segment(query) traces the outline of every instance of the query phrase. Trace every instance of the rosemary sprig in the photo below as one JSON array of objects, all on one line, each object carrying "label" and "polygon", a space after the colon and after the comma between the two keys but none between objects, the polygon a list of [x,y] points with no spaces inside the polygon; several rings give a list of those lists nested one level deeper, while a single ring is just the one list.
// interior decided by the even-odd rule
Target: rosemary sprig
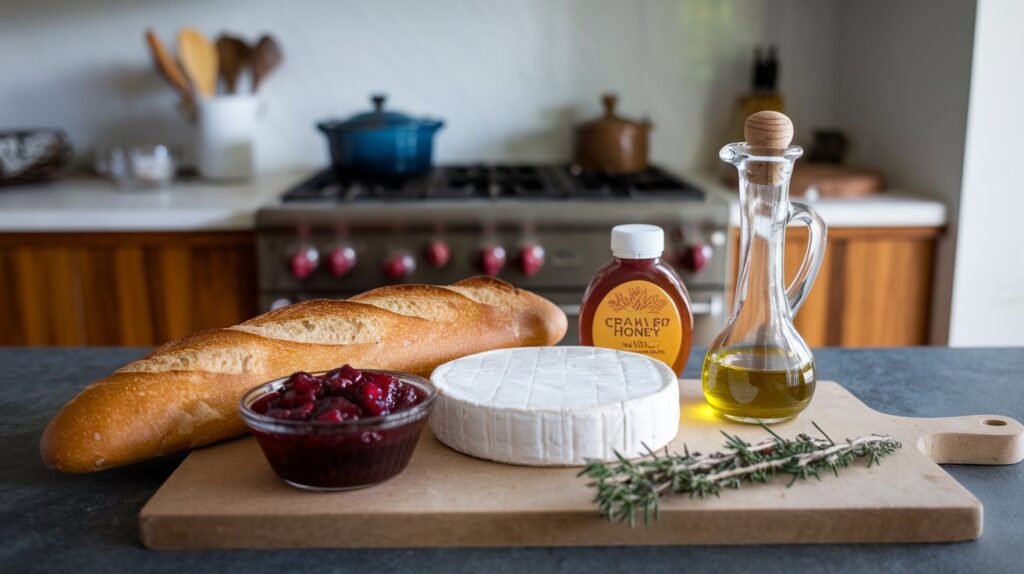
[{"label": "rosemary sprig", "polygon": [[801,434],[791,440],[784,439],[765,425],[761,425],[771,436],[751,444],[723,431],[725,451],[706,454],[691,452],[684,446],[683,453],[669,453],[667,447],[662,455],[649,450],[648,457],[637,460],[629,460],[616,453],[617,461],[608,463],[593,460],[578,474],[593,479],[588,485],[596,489],[594,500],[602,516],[609,521],[621,521],[635,527],[637,515],[641,516],[646,526],[652,517],[659,518],[659,497],[671,493],[695,496],[719,495],[723,488],[739,489],[744,482],[764,484],[780,474],[791,475],[790,484],[812,477],[820,479],[820,471],[830,471],[837,476],[839,469],[850,466],[858,458],[867,458],[869,468],[902,446],[891,436],[873,434],[838,443],[832,440],[816,423],[812,423],[824,438]]}]

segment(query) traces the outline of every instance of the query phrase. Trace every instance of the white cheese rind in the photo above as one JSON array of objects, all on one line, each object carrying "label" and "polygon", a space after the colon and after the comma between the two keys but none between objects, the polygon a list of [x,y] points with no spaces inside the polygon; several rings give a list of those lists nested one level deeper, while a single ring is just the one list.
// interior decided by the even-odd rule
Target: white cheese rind
[{"label": "white cheese rind", "polygon": [[477,354],[441,365],[430,376],[439,393],[430,422],[434,436],[451,448],[472,456],[512,464],[543,466],[572,466],[585,464],[587,459],[614,460],[617,452],[632,459],[667,445],[678,434],[679,408],[678,379],[667,365],[644,355],[594,347],[542,347],[507,349]]}]

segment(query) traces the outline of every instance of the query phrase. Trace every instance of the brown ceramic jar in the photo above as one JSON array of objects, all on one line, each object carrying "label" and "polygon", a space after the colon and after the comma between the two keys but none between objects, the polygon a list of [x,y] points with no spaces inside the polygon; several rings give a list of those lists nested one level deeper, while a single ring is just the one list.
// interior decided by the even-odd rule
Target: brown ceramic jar
[{"label": "brown ceramic jar", "polygon": [[609,93],[602,96],[605,112],[603,116],[578,126],[576,130],[574,164],[584,171],[599,171],[611,173],[627,173],[641,171],[648,167],[648,137],[653,126],[648,120],[634,121],[615,115],[617,96]]}]

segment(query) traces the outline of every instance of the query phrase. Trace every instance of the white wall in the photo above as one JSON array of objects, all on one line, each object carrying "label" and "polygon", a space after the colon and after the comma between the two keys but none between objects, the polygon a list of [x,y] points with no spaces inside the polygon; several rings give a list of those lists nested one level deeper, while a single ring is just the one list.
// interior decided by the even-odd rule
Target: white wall
[{"label": "white wall", "polygon": [[1024,346],[1024,227],[1021,223],[1024,212],[1024,183],[1020,170],[1021,137],[1024,133],[1024,116],[1020,111],[1024,86],[1024,50],[1021,43],[1024,3],[1017,0],[979,0],[978,4],[964,167],[950,333],[950,344],[956,346]]},{"label": "white wall", "polygon": [[853,145],[849,161],[883,169],[891,187],[939,199],[947,203],[949,219],[946,232],[938,247],[933,285],[932,344],[946,344],[953,277],[953,271],[971,71],[975,0],[860,0],[839,3],[839,11],[836,107],[837,122],[851,137]]},{"label": "white wall", "polygon": [[267,83],[264,94],[268,107],[260,156],[263,171],[298,165],[325,165],[325,145],[312,126],[316,120],[347,115],[367,109],[369,92],[386,91],[397,110],[443,117],[448,123],[437,139],[439,161],[508,160],[565,160],[570,154],[571,124],[599,112],[598,95],[607,88],[620,92],[623,112],[632,116],[649,115],[654,121],[653,156],[671,168],[686,169],[713,164],[737,93],[747,88],[752,47],[769,39],[781,45],[782,87],[799,131],[834,124],[836,0],[635,0],[346,0],[234,0],[3,0],[0,4],[0,127],[57,126],[67,129],[80,150],[121,142],[162,141],[185,147],[191,133],[174,109],[175,98],[152,70],[141,36],[150,25],[169,43],[178,28],[192,24],[212,36],[225,29],[253,38],[265,31],[273,32],[285,49],[285,67]]}]

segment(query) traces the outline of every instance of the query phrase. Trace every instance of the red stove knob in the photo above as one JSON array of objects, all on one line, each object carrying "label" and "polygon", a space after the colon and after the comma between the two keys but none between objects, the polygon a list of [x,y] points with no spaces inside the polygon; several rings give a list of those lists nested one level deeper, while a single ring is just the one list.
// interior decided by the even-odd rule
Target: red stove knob
[{"label": "red stove knob", "polygon": [[315,247],[308,245],[304,245],[297,248],[291,256],[289,260],[289,267],[292,274],[296,279],[303,280],[309,277],[317,269],[319,262],[319,253]]},{"label": "red stove knob", "polygon": [[704,269],[714,253],[711,246],[706,244],[695,244],[687,247],[683,250],[679,257],[679,263],[683,268],[692,273],[696,273]]},{"label": "red stove knob", "polygon": [[346,245],[342,245],[334,248],[328,255],[328,267],[332,276],[337,277],[342,277],[348,274],[355,267],[357,259],[356,251],[352,246]]},{"label": "red stove knob", "polygon": [[416,264],[414,259],[409,253],[399,253],[386,258],[382,263],[382,269],[386,278],[393,281],[397,281],[406,278],[415,271]]},{"label": "red stove knob", "polygon": [[450,259],[450,247],[445,241],[439,240],[431,240],[425,248],[423,255],[426,261],[434,268],[442,268],[446,266]]},{"label": "red stove knob", "polygon": [[531,277],[537,274],[543,267],[545,260],[545,251],[543,247],[536,243],[524,245],[520,250],[518,256],[518,262],[520,269],[525,276]]},{"label": "red stove knob", "polygon": [[506,253],[504,248],[499,245],[491,245],[481,248],[478,255],[477,266],[480,271],[486,275],[493,276],[497,275],[504,267],[506,263]]}]

